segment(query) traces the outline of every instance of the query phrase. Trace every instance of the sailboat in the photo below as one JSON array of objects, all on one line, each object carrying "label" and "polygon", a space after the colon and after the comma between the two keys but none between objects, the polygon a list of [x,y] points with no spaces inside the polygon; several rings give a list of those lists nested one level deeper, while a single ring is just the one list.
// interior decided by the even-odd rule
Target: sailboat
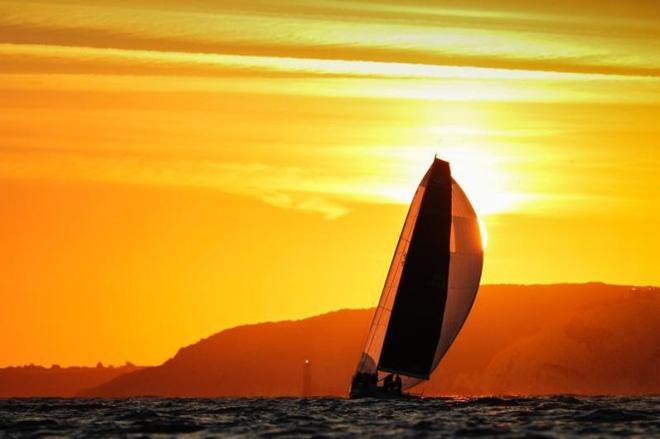
[{"label": "sailboat", "polygon": [[483,249],[478,218],[469,200],[459,185],[452,177],[449,163],[436,157],[417,188],[408,211],[361,357],[351,384],[350,398],[399,398],[407,395],[406,391],[429,379],[455,339],[468,315],[478,291],[483,265]]}]

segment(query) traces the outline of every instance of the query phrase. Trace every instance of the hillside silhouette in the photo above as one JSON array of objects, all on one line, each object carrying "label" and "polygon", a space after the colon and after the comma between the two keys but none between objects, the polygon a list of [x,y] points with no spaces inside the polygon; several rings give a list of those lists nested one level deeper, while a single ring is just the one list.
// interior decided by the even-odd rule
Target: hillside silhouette
[{"label": "hillside silhouette", "polygon": [[[660,289],[593,284],[575,285],[520,286],[508,285],[482,287],[472,312],[459,336],[429,383],[418,389],[428,395],[548,394],[555,393],[590,394],[660,394],[660,321],[657,317],[660,306]],[[248,325],[226,330],[184,348],[164,364],[127,373],[82,393],[87,396],[113,397],[146,395],[163,396],[300,396],[304,360],[310,360],[312,370],[311,393],[315,395],[346,395],[349,383],[366,336],[373,310],[342,310],[302,320]]]},{"label": "hillside silhouette", "polygon": [[55,365],[49,368],[32,365],[4,368],[0,369],[0,397],[73,397],[87,389],[103,384],[117,377],[140,369],[141,368],[128,363],[120,367],[105,367],[100,364],[96,367],[60,367]]}]

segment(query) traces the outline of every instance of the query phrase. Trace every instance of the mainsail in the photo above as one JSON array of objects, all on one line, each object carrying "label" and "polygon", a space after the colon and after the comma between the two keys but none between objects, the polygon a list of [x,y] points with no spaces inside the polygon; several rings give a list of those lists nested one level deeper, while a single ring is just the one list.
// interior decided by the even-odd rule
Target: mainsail
[{"label": "mainsail", "polygon": [[429,378],[453,342],[467,317],[478,290],[483,264],[483,252],[477,216],[466,195],[451,175],[449,164],[436,158],[419,185],[409,209],[371,326],[357,372],[363,374],[394,373],[403,377],[403,388],[409,388]]}]

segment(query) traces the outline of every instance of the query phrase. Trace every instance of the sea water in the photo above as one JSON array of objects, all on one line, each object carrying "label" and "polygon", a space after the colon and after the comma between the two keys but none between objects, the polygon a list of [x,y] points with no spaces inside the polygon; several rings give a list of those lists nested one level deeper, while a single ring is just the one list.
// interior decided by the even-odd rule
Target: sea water
[{"label": "sea water", "polygon": [[551,396],[543,397],[431,398],[416,400],[352,400],[336,398],[224,398],[215,399],[179,398],[87,399],[0,399],[0,436],[132,436],[185,435],[191,437],[222,436],[246,437],[263,436],[329,437],[366,436],[387,437],[451,436],[556,437],[660,437],[660,397],[598,397]]}]

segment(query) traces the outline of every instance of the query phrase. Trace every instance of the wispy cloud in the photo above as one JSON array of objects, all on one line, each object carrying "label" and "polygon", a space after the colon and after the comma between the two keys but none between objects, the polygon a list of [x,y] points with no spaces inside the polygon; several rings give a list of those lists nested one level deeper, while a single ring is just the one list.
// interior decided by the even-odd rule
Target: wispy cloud
[{"label": "wispy cloud", "polygon": [[[499,8],[452,8],[419,4],[401,5],[377,2],[305,2],[282,0],[277,5],[258,2],[197,3],[193,5],[172,2],[163,7],[147,0],[130,4],[117,0],[91,5],[85,2],[48,3],[5,1],[0,6],[0,52],[4,66],[2,72],[14,74],[13,78],[3,77],[4,88],[22,88],[20,81],[56,88],[78,87],[133,90],[155,90],[294,94],[299,95],[461,101],[596,102],[655,102],[660,99],[660,37],[660,25],[646,17],[607,16],[595,11],[597,18],[522,8],[516,11]],[[30,75],[49,75],[49,79]]]},{"label": "wispy cloud", "polygon": [[491,8],[458,9],[411,5],[403,6],[377,2],[317,2],[229,3],[199,4],[195,7],[180,3],[165,8],[146,2],[129,5],[119,1],[93,5],[81,2],[54,4],[26,2],[4,2],[0,16],[0,41],[6,42],[198,53],[207,53],[398,62],[571,72],[657,75],[660,68],[660,27],[649,17],[603,17],[596,8],[592,16],[571,14],[563,15],[531,10],[510,11]]},{"label": "wispy cloud", "polygon": [[25,151],[5,150],[0,153],[0,174],[5,178],[32,178],[105,182],[168,186],[184,186],[210,188],[232,194],[254,197],[276,207],[320,214],[332,221],[350,212],[350,208],[338,200],[373,201],[368,188],[353,187],[350,191],[346,182],[336,177],[324,176],[319,170],[281,167],[259,163],[233,163],[179,159],[158,159],[131,154],[115,153],[97,154],[40,150]]}]

